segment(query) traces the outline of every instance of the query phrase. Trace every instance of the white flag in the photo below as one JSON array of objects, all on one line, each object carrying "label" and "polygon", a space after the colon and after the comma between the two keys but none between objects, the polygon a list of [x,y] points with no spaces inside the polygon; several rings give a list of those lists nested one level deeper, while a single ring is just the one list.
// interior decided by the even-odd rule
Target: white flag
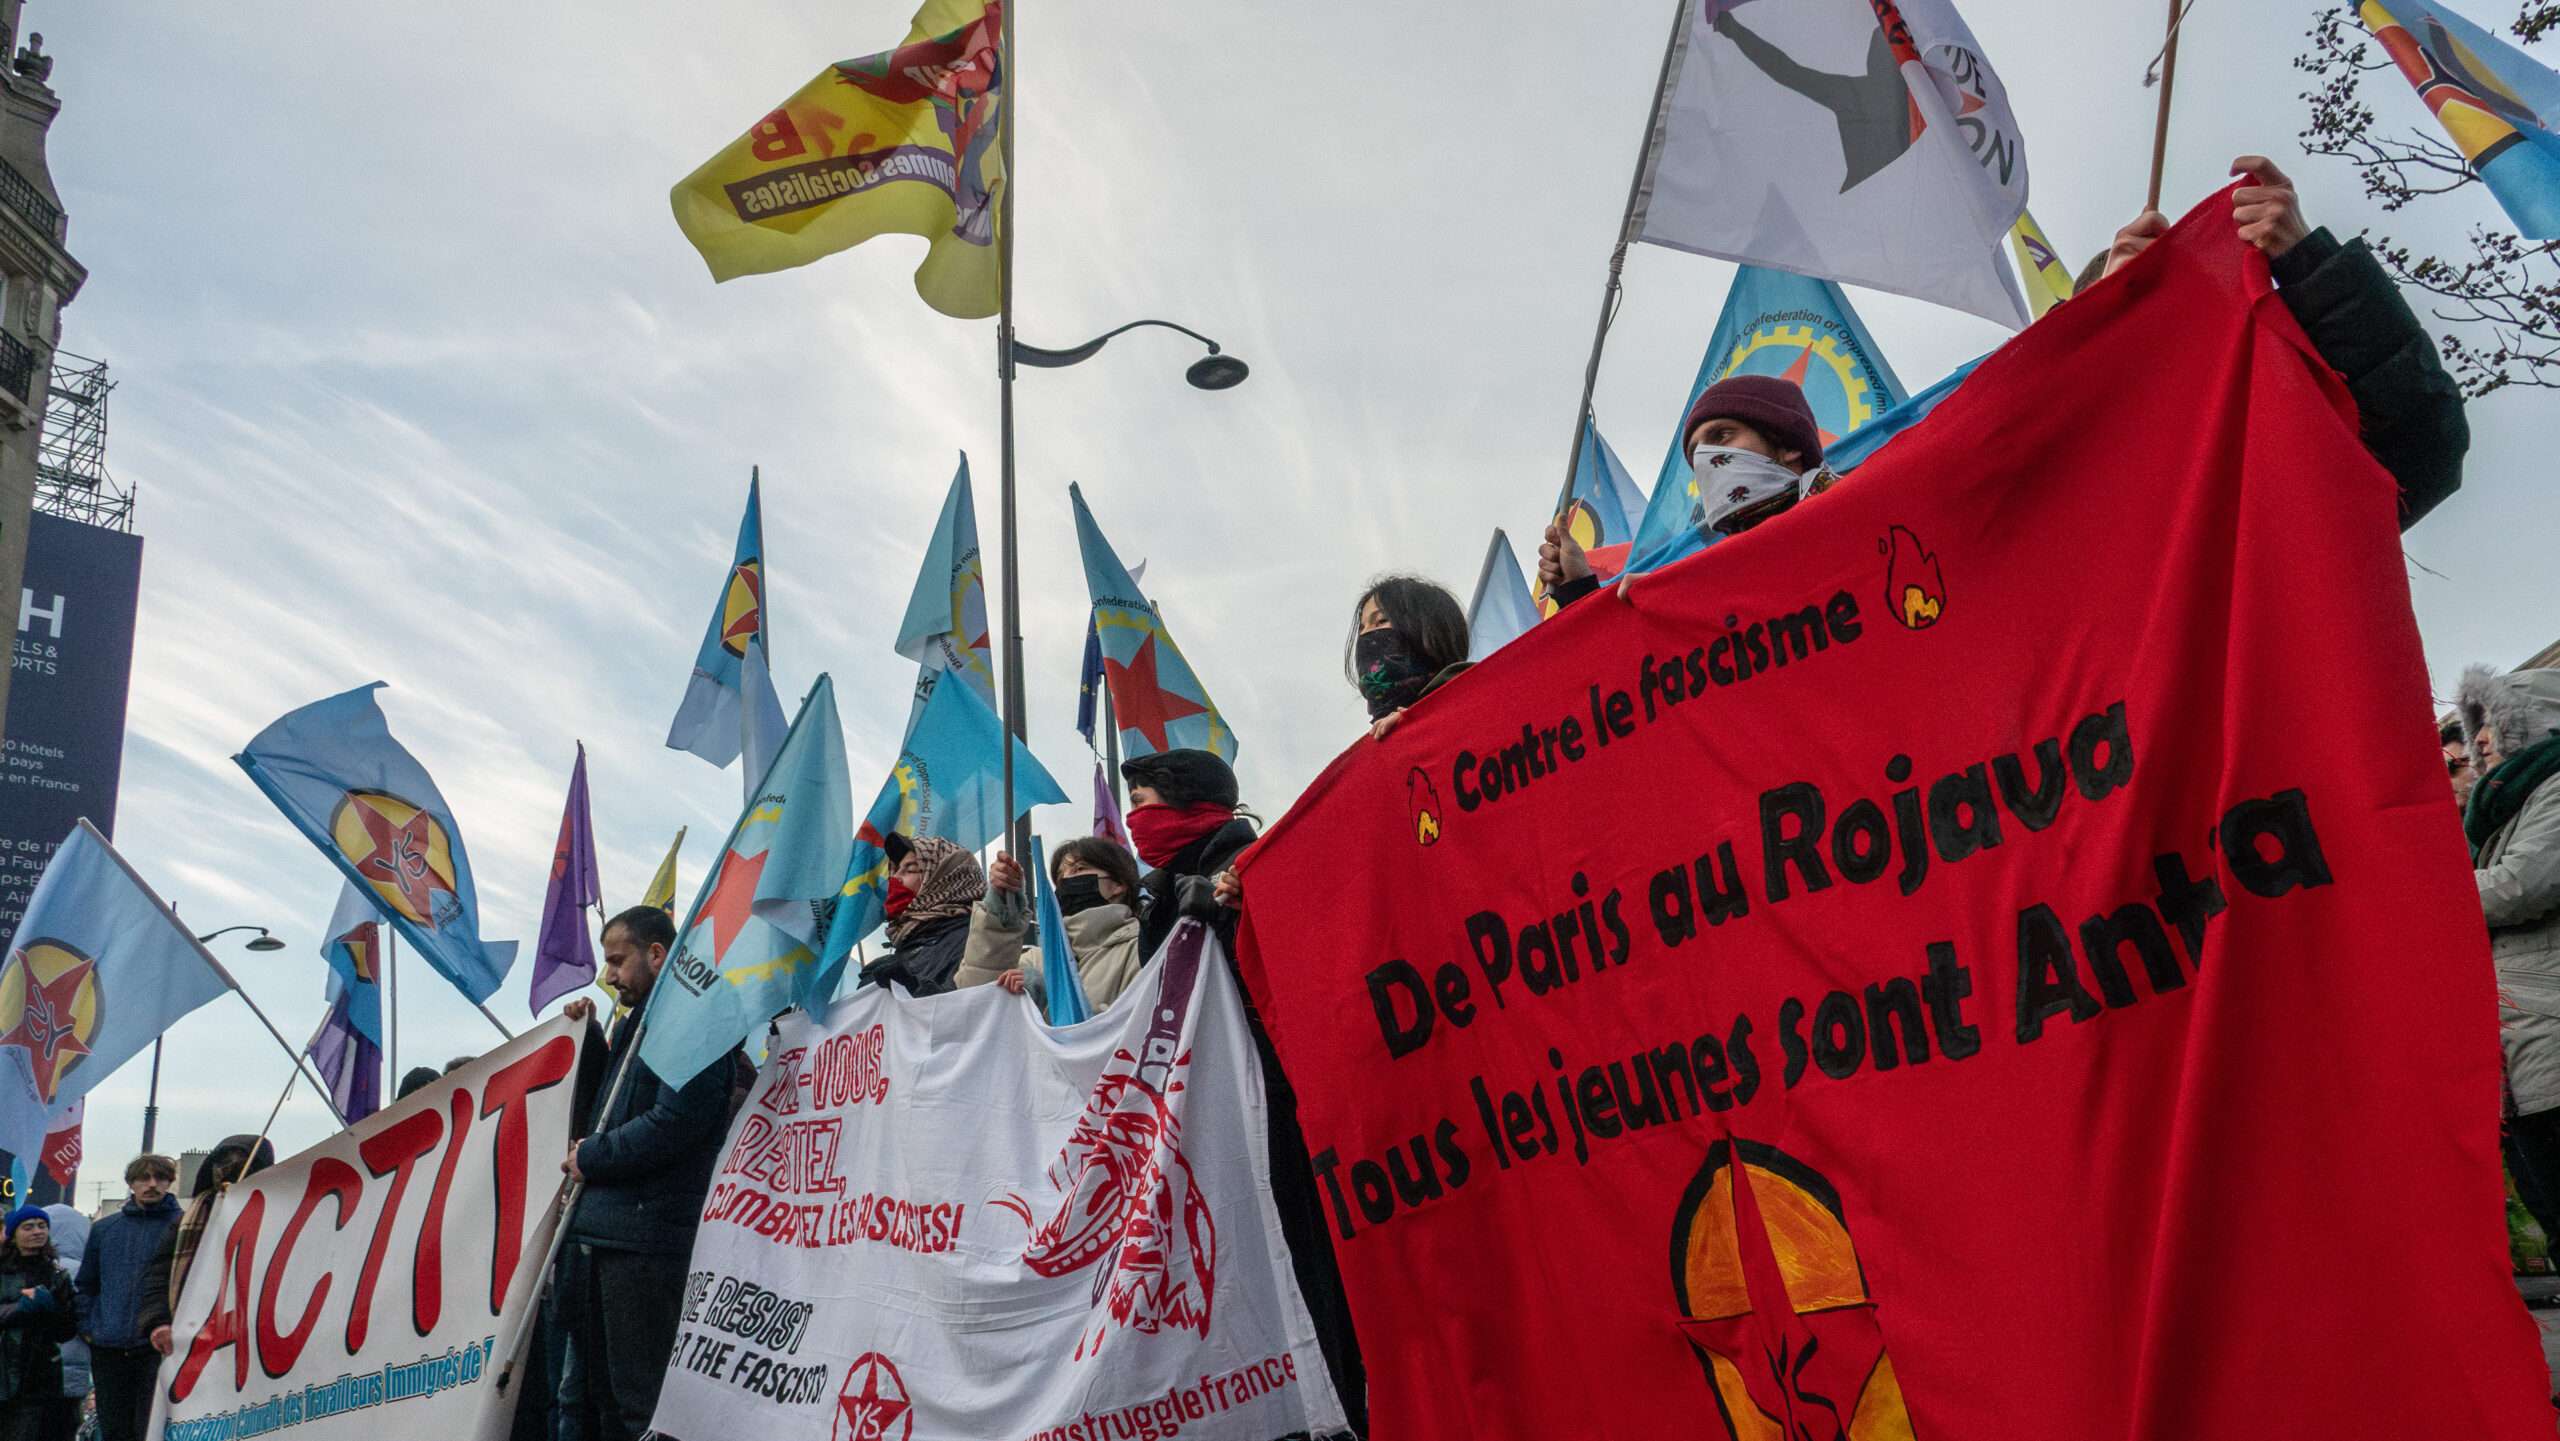
[{"label": "white flag", "polygon": [[2014,279],[2000,262],[2000,242],[2027,202],[2025,151],[2004,88],[1950,0],[1807,0],[1782,5],[1749,0],[1690,0],[1675,46],[1676,77],[1656,119],[1636,214],[1636,238],[1669,247],[1925,299],[2018,327],[2030,319]]}]

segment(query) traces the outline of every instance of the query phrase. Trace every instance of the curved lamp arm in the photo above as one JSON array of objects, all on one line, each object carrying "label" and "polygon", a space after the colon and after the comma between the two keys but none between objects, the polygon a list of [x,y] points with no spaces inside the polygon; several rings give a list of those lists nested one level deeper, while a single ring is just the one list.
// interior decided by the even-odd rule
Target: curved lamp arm
[{"label": "curved lamp arm", "polygon": [[1194,387],[1206,390],[1222,390],[1243,382],[1250,370],[1242,360],[1223,353],[1218,342],[1187,327],[1160,319],[1139,319],[1114,328],[1080,345],[1063,349],[1038,348],[1015,339],[1011,346],[1012,358],[1019,364],[1043,368],[1063,368],[1076,365],[1098,353],[1111,339],[1130,330],[1145,327],[1159,327],[1179,332],[1205,345],[1209,355],[1188,368],[1185,376]]}]

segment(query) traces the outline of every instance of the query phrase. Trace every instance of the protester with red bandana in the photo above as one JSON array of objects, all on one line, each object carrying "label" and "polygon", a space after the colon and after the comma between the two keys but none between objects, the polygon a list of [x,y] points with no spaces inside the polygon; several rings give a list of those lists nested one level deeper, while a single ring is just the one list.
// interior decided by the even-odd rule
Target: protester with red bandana
[{"label": "protester with red bandana", "polygon": [[[1220,898],[1212,882],[1258,837],[1254,823],[1238,810],[1239,788],[1232,769],[1208,750],[1178,749],[1130,759],[1122,765],[1132,805],[1125,819],[1136,850],[1149,871],[1142,879],[1141,953],[1150,963],[1183,916],[1207,920],[1232,961],[1236,911]],[[1244,994],[1246,1018],[1261,1067],[1265,1092],[1270,1189],[1295,1274],[1335,1387],[1357,1434],[1367,1433],[1365,1375],[1327,1219],[1297,1111],[1294,1089],[1283,1072],[1249,992]]]},{"label": "protester with red bandana", "polygon": [[893,833],[884,844],[892,869],[885,896],[888,950],[860,970],[859,985],[884,985],[894,981],[913,995],[924,996],[951,992],[968,942],[971,906],[986,892],[985,876],[975,856],[955,843],[938,837],[910,838]]}]

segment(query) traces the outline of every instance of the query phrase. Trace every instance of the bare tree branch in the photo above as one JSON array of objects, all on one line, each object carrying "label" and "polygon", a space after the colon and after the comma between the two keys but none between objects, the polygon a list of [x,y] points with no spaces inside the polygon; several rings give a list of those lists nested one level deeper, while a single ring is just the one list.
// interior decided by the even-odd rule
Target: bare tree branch
[{"label": "bare tree branch", "polygon": [[[2376,256],[2398,283],[2440,300],[2431,313],[2449,329],[2441,342],[2445,362],[2467,395],[2477,398],[2511,385],[2560,388],[2560,242],[2529,242],[2511,231],[2474,227],[2467,258],[2421,254],[2384,236],[2371,240]],[[2299,135],[2307,153],[2344,159],[2356,168],[2369,196],[2386,212],[2473,185],[2479,178],[2459,149],[2433,129],[2382,130],[2361,91],[2365,76],[2395,69],[2349,3],[2323,10],[2307,33],[2308,48],[2292,62],[2314,85],[2300,96],[2309,106],[2308,122]],[[2511,31],[2527,44],[2560,30],[2560,0],[2524,0]]]}]

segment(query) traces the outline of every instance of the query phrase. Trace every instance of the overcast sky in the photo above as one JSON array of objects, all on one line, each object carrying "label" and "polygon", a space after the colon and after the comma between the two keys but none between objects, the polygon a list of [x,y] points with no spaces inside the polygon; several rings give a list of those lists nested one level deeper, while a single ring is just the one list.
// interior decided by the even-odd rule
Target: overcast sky
[{"label": "overcast sky", "polygon": [[[993,592],[996,474],[993,324],[939,317],[910,288],[922,242],[891,237],[805,269],[714,286],[669,217],[667,188],[826,64],[899,41],[905,0],[374,5],[30,0],[65,105],[49,153],[89,284],[65,314],[64,347],[115,367],[110,468],[139,491],[144,579],[118,841],[190,921],[271,925],[293,949],[225,959],[297,1042],[322,1014],[317,940],[340,884],[227,759],[283,710],[378,677],[390,722],[460,813],[490,937],[521,937],[528,961],[491,1005],[515,1026],[572,747],[587,743],[608,905],[630,904],[680,824],[687,898],[736,811],[738,778],[661,745],[731,547],[749,465],[762,465],[774,666],[788,696],[833,673],[861,799],[893,755],[914,669],[889,644],[958,451],[974,458]],[[1026,373],[1018,393],[1032,745],[1079,800],[1093,764],[1071,726],[1086,600],[1064,490],[1078,481],[1239,735],[1246,798],[1273,815],[1364,725],[1338,660],[1352,597],[1374,573],[1410,568],[1467,593],[1491,526],[1528,545],[1561,475],[1591,323],[1672,6],[1662,0],[1436,6],[1027,3],[1020,18],[1020,323],[1026,341],[1065,346],[1133,316],[1171,317],[1217,337],[1255,367],[1241,390],[1206,396],[1182,385],[1188,341],[1140,333],[1075,371]],[[2138,208],[2148,165],[2157,4],[1965,0],[2024,126],[2037,217],[2074,266]],[[2555,399],[2515,389],[2476,406],[2466,488],[2408,537],[2412,594],[2440,691],[2467,660],[2517,661],[2551,640],[2560,604],[2546,446]],[[2384,218],[2344,167],[2300,155],[2297,51],[2310,3],[2201,5],[2185,37],[2168,190],[2174,214],[2217,187],[2233,154],[2263,149],[2295,171],[2311,218],[2346,233],[2384,222],[2439,245],[2495,213],[2479,191]],[[1596,398],[1601,425],[1642,480],[1659,463],[1732,267],[1639,247]],[[223,999],[169,1034],[163,1149],[258,1127],[287,1070],[239,1001]],[[2004,334],[1958,312],[1856,291],[1853,300],[1913,391]],[[400,1064],[438,1063],[496,1039],[449,987],[408,965]],[[92,1094],[85,1181],[112,1180],[137,1141],[146,1067],[137,1062]],[[289,1150],[332,1126],[306,1091],[275,1128]],[[2389,75],[2371,93],[2386,124],[2419,123],[2417,100]],[[2512,5],[2470,0],[2473,15],[2503,24]]]}]

